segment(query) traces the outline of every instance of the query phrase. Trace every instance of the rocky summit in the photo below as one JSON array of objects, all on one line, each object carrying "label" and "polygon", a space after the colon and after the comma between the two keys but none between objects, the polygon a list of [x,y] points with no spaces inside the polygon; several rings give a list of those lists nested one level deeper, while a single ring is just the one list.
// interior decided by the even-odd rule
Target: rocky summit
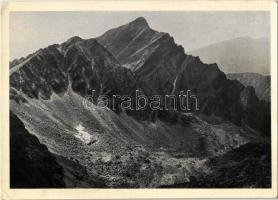
[{"label": "rocky summit", "polygon": [[[23,121],[26,137],[39,138],[35,142],[37,151],[50,157],[48,164],[54,167],[61,181],[49,180],[46,186],[75,187],[146,188],[153,187],[170,187],[174,186],[195,187],[198,178],[203,181],[207,177],[214,177],[209,187],[227,187],[226,182],[217,182],[223,162],[211,163],[212,160],[233,160],[244,149],[241,145],[247,145],[249,152],[252,145],[257,144],[259,149],[270,142],[270,105],[259,99],[254,88],[243,84],[236,80],[229,80],[216,64],[205,64],[197,57],[186,54],[182,46],[176,44],[173,37],[168,34],[151,29],[146,20],[141,17],[125,25],[109,30],[97,38],[85,39],[75,36],[60,44],[53,44],[23,58],[10,62],[10,110],[17,116],[15,120],[11,120],[11,126],[18,121]],[[121,95],[136,96],[136,91],[148,98],[154,95],[178,95],[185,90],[189,90],[198,97],[199,110],[185,112],[181,109],[173,110],[122,110],[120,99],[112,103],[111,98]],[[232,180],[228,184],[233,183],[233,187],[248,187],[252,186],[269,187],[270,176],[266,176],[257,184],[253,184],[252,171],[245,170],[246,185]],[[95,101],[102,95],[109,97],[107,108],[103,109]],[[234,168],[224,168],[228,172],[225,176],[233,179]],[[24,128],[16,126],[11,131],[11,139],[18,130]],[[35,164],[25,161],[26,167],[30,171]],[[27,187],[31,187],[39,181],[35,179],[27,183]],[[14,163],[19,163],[18,156],[13,156]],[[25,148],[29,149],[33,145],[27,142]],[[237,160],[239,166],[247,161]],[[14,187],[19,186],[17,182],[13,182]],[[197,187],[207,187],[204,183]],[[20,146],[16,141],[13,145]],[[257,157],[264,156],[264,152]],[[266,164],[267,169],[271,166]]]}]

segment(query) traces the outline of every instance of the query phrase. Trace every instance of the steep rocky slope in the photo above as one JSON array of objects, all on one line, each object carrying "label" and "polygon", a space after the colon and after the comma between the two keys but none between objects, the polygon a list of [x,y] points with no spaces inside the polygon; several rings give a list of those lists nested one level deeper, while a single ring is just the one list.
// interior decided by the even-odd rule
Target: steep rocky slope
[{"label": "steep rocky slope", "polygon": [[[220,155],[247,143],[261,140],[262,136],[270,133],[269,107],[261,103],[257,97],[252,87],[245,87],[237,81],[227,79],[225,75],[216,64],[205,64],[197,57],[186,55],[182,47],[175,44],[174,39],[168,34],[151,30],[144,18],[139,18],[129,24],[113,29],[96,39],[85,40],[78,37],[74,37],[61,44],[52,45],[40,50],[16,63],[10,70],[10,108],[23,122],[27,130],[38,138],[41,143],[46,145],[50,152],[56,155],[57,161],[63,168],[64,175],[63,179],[67,187],[155,187],[190,182],[190,177],[208,174],[212,167],[207,164],[208,157]],[[120,102],[116,102],[116,109],[112,109],[113,105],[110,98],[108,108],[101,108],[96,105],[96,98],[100,95],[104,94],[110,97],[117,95],[130,95],[134,97],[136,88],[145,96],[172,94],[178,95],[180,91],[189,89],[198,96],[200,111],[192,110],[188,113],[179,110],[175,111],[167,110],[152,111],[148,109],[139,112],[119,109]],[[94,97],[88,96],[93,94],[91,90],[95,90]]]},{"label": "steep rocky slope", "polygon": [[62,156],[54,154],[48,150],[47,146],[39,142],[36,136],[29,133],[20,119],[12,112],[10,112],[10,178],[10,184],[11,188],[53,188],[76,187],[105,187],[104,181],[97,177],[91,176],[87,173],[87,169],[74,160],[71,160]]},{"label": "steep rocky slope", "polygon": [[213,187],[232,188],[246,187],[259,188],[267,188],[271,187],[271,152],[270,143],[248,143],[221,156],[210,159],[209,164],[213,169],[212,173],[195,181],[195,187],[205,187],[209,188]]},{"label": "steep rocky slope", "polygon": [[[245,104],[240,100],[249,99],[256,96],[251,88],[246,88],[238,82],[228,80],[223,72],[218,68],[217,64],[204,64],[199,58],[185,54],[183,48],[175,43],[173,38],[168,34],[155,31],[150,28],[144,18],[139,18],[123,26],[111,30],[96,39],[113,54],[120,62],[124,66],[132,70],[135,74],[139,81],[148,86],[151,90],[145,92],[148,94],[162,95],[169,94],[174,94],[178,95],[181,91],[191,90],[193,94],[197,95],[199,102],[201,108],[199,112],[209,115],[216,115],[240,125],[242,121],[255,121],[252,124],[253,128],[260,129],[261,131],[269,131],[270,127],[266,130],[265,127],[269,126],[269,122],[260,121],[260,116],[254,112],[258,109],[263,112],[268,112],[268,110],[264,111],[264,106],[255,98],[252,99],[252,104],[243,105]],[[250,116],[245,114],[248,110],[253,110],[254,114],[250,120]],[[125,52],[122,54],[117,54],[117,52]]]},{"label": "steep rocky slope", "polygon": [[109,109],[102,109],[89,102],[86,102],[90,109],[84,107],[84,98],[69,89],[62,97],[54,94],[50,100],[39,100],[27,97],[28,103],[21,104],[11,101],[11,106],[14,112],[23,120],[25,125],[29,132],[37,136],[41,142],[47,146],[50,151],[58,155],[77,161],[88,170],[89,175],[93,177],[98,177],[105,180],[109,187],[156,187],[160,185],[179,183],[199,173],[205,173],[207,168],[204,164],[206,160],[207,156],[211,156],[221,154],[248,142],[254,140],[259,137],[257,133],[252,133],[246,128],[240,128],[231,123],[227,122],[209,123],[204,120],[193,115],[183,114],[180,115],[176,124],[171,124],[158,120],[156,122],[146,121],[139,121],[124,113],[118,114]]},{"label": "steep rocky slope", "polygon": [[45,145],[41,144],[37,138],[29,133],[25,128],[23,124],[18,118],[17,116],[10,112],[10,153],[10,166],[11,164],[10,173],[10,186],[13,188],[29,188],[36,187],[34,188],[61,187],[66,186],[62,179],[63,175],[63,171],[61,166],[57,162],[54,156],[50,153]]},{"label": "steep rocky slope", "polygon": [[271,94],[270,85],[270,76],[265,76],[260,74],[254,73],[230,73],[232,74],[227,74],[227,78],[233,80],[237,80],[243,84],[245,86],[250,86],[254,87],[256,94],[260,100],[264,100],[265,101],[270,102],[270,92]]},{"label": "steep rocky slope", "polygon": [[190,177],[191,182],[187,183],[177,184],[169,186],[162,186],[160,187],[175,188],[231,188],[267,188],[271,187],[271,151],[269,143],[248,143],[236,149],[232,150],[227,153],[223,155],[211,158],[207,163],[213,170],[206,174],[198,177]]},{"label": "steep rocky slope", "polygon": [[37,98],[49,99],[52,93],[62,94],[68,87],[70,82],[72,89],[83,96],[87,94],[92,94],[92,90],[96,90],[96,97],[101,93],[112,94],[125,93],[129,93],[125,90],[132,90],[135,84],[134,78],[132,74],[129,70],[122,68],[114,57],[94,39],[87,40],[83,40],[77,37],[73,37],[61,45],[51,45],[46,48],[38,50],[35,54],[25,60],[10,70],[10,86],[21,91],[30,97]]}]

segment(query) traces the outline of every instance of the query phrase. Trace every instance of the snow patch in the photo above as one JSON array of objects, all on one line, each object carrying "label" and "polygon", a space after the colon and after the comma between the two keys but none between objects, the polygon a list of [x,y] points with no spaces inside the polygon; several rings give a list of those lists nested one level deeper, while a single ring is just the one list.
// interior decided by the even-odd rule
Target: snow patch
[{"label": "snow patch", "polygon": [[80,123],[79,125],[74,128],[79,132],[74,136],[79,139],[83,142],[87,144],[91,141],[92,137],[92,135],[91,135],[87,132],[83,130],[85,129]]}]

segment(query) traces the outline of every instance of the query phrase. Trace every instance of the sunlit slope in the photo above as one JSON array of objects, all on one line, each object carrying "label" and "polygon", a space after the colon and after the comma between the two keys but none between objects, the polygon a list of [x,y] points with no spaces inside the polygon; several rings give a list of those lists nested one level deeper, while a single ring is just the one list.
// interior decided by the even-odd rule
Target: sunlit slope
[{"label": "sunlit slope", "polygon": [[[188,123],[167,124],[159,120],[154,123],[149,121],[138,121],[124,113],[118,115],[109,109],[100,108],[89,102],[79,95],[68,89],[64,95],[60,96],[53,94],[49,100],[35,99],[29,98],[17,92],[25,98],[28,102],[19,104],[12,100],[11,103],[11,109],[21,118],[29,132],[37,136],[41,142],[47,146],[51,152],[78,161],[81,165],[85,166],[90,173],[109,180],[108,183],[115,187],[123,187],[123,181],[127,179],[126,185],[138,187],[166,185],[184,181],[184,177],[190,176],[205,170],[206,170],[205,163],[207,156],[220,154],[244,144],[252,139],[246,131],[230,123],[210,124],[193,115],[184,114],[180,117]],[[149,179],[145,182],[141,182],[140,179],[136,180],[136,173],[143,179]],[[153,177],[155,171],[158,171],[157,177]],[[147,170],[145,176],[142,171]],[[146,165],[150,167],[145,169]]]}]

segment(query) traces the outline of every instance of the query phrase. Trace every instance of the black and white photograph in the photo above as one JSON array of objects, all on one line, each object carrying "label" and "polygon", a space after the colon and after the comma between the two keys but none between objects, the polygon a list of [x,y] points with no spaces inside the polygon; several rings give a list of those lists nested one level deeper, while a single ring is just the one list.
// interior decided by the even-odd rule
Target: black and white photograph
[{"label": "black and white photograph", "polygon": [[80,188],[143,189],[272,189],[272,153],[271,120],[272,116],[271,69],[271,12],[263,10],[247,10],[209,11],[187,10],[151,11],[147,9],[108,11],[102,10],[80,11],[10,11],[9,16],[9,185],[10,189],[76,189]]}]

